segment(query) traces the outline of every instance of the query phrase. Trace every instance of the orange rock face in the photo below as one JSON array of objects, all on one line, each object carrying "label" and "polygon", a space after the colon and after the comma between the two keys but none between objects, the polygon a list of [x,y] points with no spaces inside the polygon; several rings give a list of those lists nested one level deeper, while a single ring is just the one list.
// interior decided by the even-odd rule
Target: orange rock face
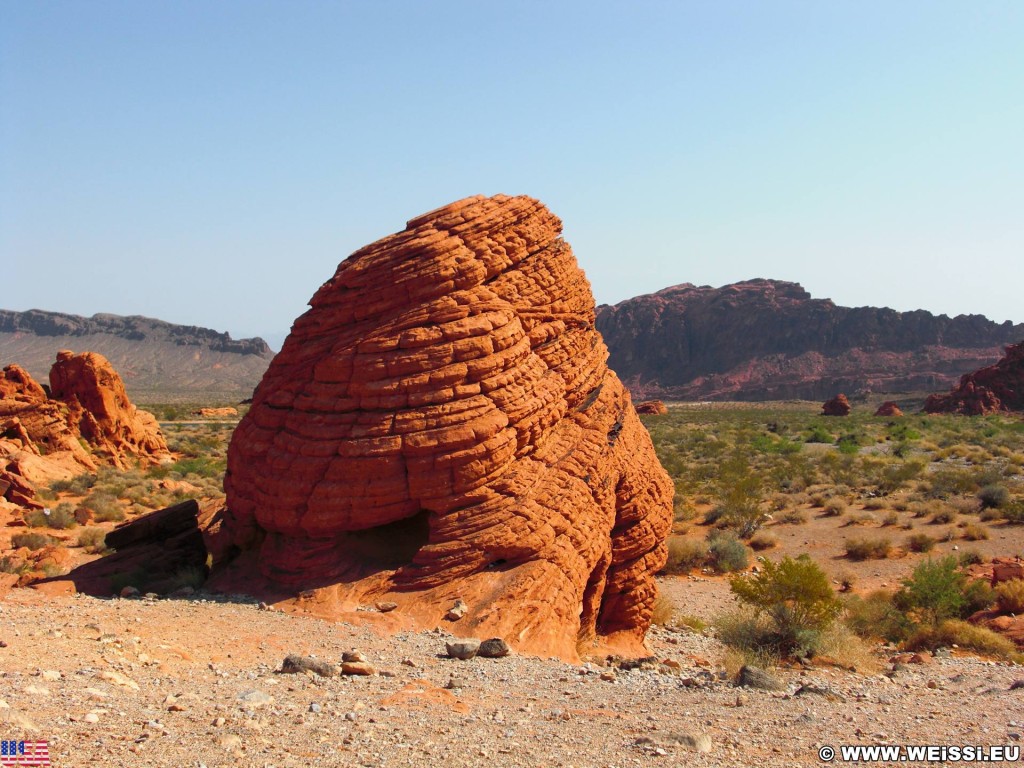
[{"label": "orange rock face", "polygon": [[1024,342],[1006,348],[1004,357],[995,364],[962,376],[959,385],[946,395],[933,394],[927,398],[924,408],[926,413],[959,413],[967,415],[982,415],[1000,412],[1024,410]]},{"label": "orange rock face", "polygon": [[846,416],[851,412],[851,407],[845,394],[840,393],[835,397],[825,402],[823,405],[822,415],[829,416]]},{"label": "orange rock face", "polygon": [[169,457],[168,447],[155,418],[148,412],[139,410],[130,402],[121,379],[105,357],[97,353],[87,352],[76,355],[69,351],[60,351],[49,375],[52,398],[64,402],[69,409],[68,422],[96,451],[106,455],[115,466],[125,469],[128,457],[156,460]]},{"label": "orange rock face", "polygon": [[874,415],[880,417],[898,417],[903,416],[903,412],[894,401],[886,401],[879,406]]},{"label": "orange rock face", "polygon": [[674,490],[622,385],[606,365],[607,349],[594,327],[594,303],[588,283],[561,234],[561,221],[531,197],[471,197],[411,220],[406,229],[353,253],[315,294],[257,389],[252,407],[234,434],[228,454],[226,529],[240,548],[256,553],[262,575],[293,588],[329,586],[317,600],[340,609],[386,599],[422,627],[440,624],[457,598],[468,608],[450,627],[459,634],[502,637],[522,650],[574,657],[578,641],[596,637],[639,650],[656,594],[653,575],[665,561]]}]

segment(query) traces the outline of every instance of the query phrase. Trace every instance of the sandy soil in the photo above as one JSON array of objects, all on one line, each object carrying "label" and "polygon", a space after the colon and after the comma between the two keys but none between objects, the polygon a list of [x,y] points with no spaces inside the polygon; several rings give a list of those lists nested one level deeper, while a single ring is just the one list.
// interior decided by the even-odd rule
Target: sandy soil
[{"label": "sandy soil", "polygon": [[[886,674],[863,675],[833,668],[778,670],[783,690],[771,692],[737,687],[723,677],[722,650],[710,636],[655,627],[648,639],[655,662],[635,670],[517,656],[459,661],[445,657],[446,634],[438,630],[384,637],[367,627],[263,610],[248,598],[200,595],[184,599],[99,599],[83,596],[48,596],[32,589],[14,589],[0,599],[1,739],[48,739],[53,765],[252,766],[588,766],[685,765],[689,766],[820,765],[819,746],[849,744],[1018,744],[1024,725],[1024,688],[1010,690],[1024,675],[1022,668],[968,657],[931,658]],[[286,654],[296,653],[336,662],[352,648],[362,652],[378,673],[367,677],[291,675],[277,673]],[[665,579],[664,588],[674,597],[707,606],[726,599],[722,581],[681,578]]]}]

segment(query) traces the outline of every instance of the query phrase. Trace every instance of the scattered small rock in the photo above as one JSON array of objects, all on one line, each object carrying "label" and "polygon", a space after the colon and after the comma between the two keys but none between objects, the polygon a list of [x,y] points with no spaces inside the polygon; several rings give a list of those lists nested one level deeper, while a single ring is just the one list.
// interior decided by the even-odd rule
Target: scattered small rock
[{"label": "scattered small rock", "polygon": [[762,690],[773,691],[783,690],[785,686],[780,680],[770,673],[758,667],[746,665],[741,668],[739,674],[737,684],[741,686]]},{"label": "scattered small rock", "polygon": [[377,602],[375,606],[378,611],[384,613],[389,612],[394,610],[398,607],[397,603],[388,601],[381,602]]},{"label": "scattered small rock", "polygon": [[463,639],[446,642],[446,649],[448,657],[464,660],[470,659],[477,655],[481,643],[478,639],[469,639]]},{"label": "scattered small rock", "polygon": [[119,593],[120,597],[125,598],[131,598],[140,596],[140,591],[136,587],[128,585],[122,588]]},{"label": "scattered small rock", "polygon": [[497,638],[488,639],[480,643],[477,653],[478,656],[489,658],[499,658],[509,655],[510,649],[506,642],[501,638]]},{"label": "scattered small rock", "polygon": [[298,674],[308,672],[313,673],[322,677],[332,677],[337,675],[338,671],[335,665],[323,660],[291,654],[284,659],[280,672],[286,674]]},{"label": "scattered small rock", "polygon": [[457,599],[452,607],[446,612],[445,619],[449,621],[457,621],[463,617],[468,610],[468,606],[462,599]]},{"label": "scattered small rock", "polygon": [[682,745],[699,752],[705,753],[710,751],[712,746],[711,738],[706,734],[673,733],[666,736],[666,742]]},{"label": "scattered small rock", "polygon": [[377,674],[377,670],[370,663],[363,661],[353,661],[349,662],[343,662],[341,666],[341,674],[349,676],[371,676]]}]

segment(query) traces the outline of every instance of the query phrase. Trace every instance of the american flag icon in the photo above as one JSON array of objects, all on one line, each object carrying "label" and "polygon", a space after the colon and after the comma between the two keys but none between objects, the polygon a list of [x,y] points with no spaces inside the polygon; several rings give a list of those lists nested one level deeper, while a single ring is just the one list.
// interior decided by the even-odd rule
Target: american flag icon
[{"label": "american flag icon", "polygon": [[0,740],[0,764],[3,768],[27,766],[51,766],[47,741]]}]

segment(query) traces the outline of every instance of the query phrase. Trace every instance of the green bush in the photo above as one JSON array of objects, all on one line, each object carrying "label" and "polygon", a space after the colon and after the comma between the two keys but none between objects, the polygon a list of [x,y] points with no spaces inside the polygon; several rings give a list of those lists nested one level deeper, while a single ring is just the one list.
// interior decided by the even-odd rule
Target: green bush
[{"label": "green bush", "polygon": [[853,560],[860,561],[871,559],[886,559],[891,552],[891,541],[885,537],[876,539],[859,538],[846,540],[844,544],[847,557]]},{"label": "green bush", "polygon": [[903,582],[903,588],[896,595],[897,605],[912,610],[916,610],[924,621],[934,627],[946,619],[959,617],[968,603],[964,594],[966,584],[966,577],[959,569],[959,563],[955,557],[948,556],[938,560],[928,559],[917,566],[911,576]]},{"label": "green bush", "polygon": [[707,559],[709,552],[708,544],[704,541],[677,536],[671,536],[668,541],[668,557],[662,573],[675,574],[688,573],[691,569],[702,566]]},{"label": "green bush", "polygon": [[794,559],[787,556],[777,563],[768,560],[764,561],[761,572],[753,576],[735,577],[730,580],[730,588],[739,600],[770,619],[774,627],[772,645],[783,655],[806,655],[815,653],[820,635],[837,617],[842,607],[822,569],[805,554]]},{"label": "green bush", "polygon": [[68,529],[76,526],[77,522],[74,516],[74,506],[66,502],[62,502],[52,509],[46,510],[33,510],[25,515],[25,520],[30,527],[47,527],[53,529]]},{"label": "green bush", "polygon": [[947,619],[937,626],[920,628],[906,641],[905,646],[908,650],[922,650],[953,646],[953,645],[1000,658],[1017,660],[1022,657],[1011,640],[988,629],[956,619]]},{"label": "green bush", "polygon": [[721,466],[718,480],[719,512],[718,518],[724,525],[735,530],[741,538],[749,538],[761,525],[766,517],[760,506],[763,496],[762,480],[742,456],[736,455]]},{"label": "green bush", "polygon": [[734,534],[715,531],[709,540],[709,549],[712,563],[716,570],[722,573],[734,572],[746,569],[749,564],[749,550]]},{"label": "green bush", "polygon": [[981,504],[982,509],[1000,509],[1007,506],[1011,499],[1009,490],[1005,485],[997,484],[989,484],[980,489],[977,496]]},{"label": "green bush", "polygon": [[960,618],[966,618],[978,611],[987,610],[996,602],[997,596],[996,591],[991,586],[987,580],[979,579],[973,579],[967,582],[964,592],[965,604],[960,613]]},{"label": "green bush", "polygon": [[884,591],[875,591],[865,597],[853,596],[846,598],[844,623],[858,636],[865,639],[883,639],[890,642],[896,642],[905,638],[911,630],[912,625],[905,612],[894,605],[892,594]]},{"label": "green bush", "polygon": [[125,519],[125,512],[114,495],[104,491],[95,491],[82,501],[82,506],[93,511],[95,520],[99,522],[120,521]]}]

